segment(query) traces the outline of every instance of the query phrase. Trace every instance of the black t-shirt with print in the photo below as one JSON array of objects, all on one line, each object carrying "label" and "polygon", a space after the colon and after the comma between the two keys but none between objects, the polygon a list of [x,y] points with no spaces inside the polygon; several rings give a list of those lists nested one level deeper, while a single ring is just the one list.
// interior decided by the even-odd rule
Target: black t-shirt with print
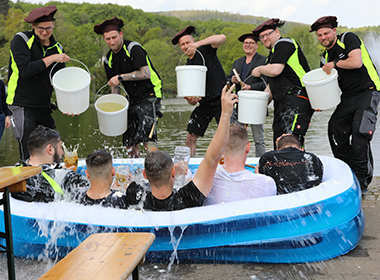
[{"label": "black t-shirt with print", "polygon": [[155,211],[169,211],[185,209],[186,208],[202,206],[204,201],[206,198],[199,190],[191,180],[190,182],[177,191],[173,190],[173,192],[168,198],[161,200],[154,197],[151,192],[147,193],[145,202],[144,203],[144,209]]},{"label": "black t-shirt with print", "polygon": [[321,161],[316,155],[291,147],[282,150],[266,152],[259,160],[259,173],[272,177],[275,181],[277,186],[277,194],[283,194],[307,189],[320,184],[322,180],[323,172],[323,166]]},{"label": "black t-shirt with print", "polygon": [[125,194],[119,191],[111,190],[111,193],[106,197],[99,199],[93,199],[84,194],[81,200],[81,204],[88,205],[100,205],[104,207],[111,207],[123,209],[127,209],[131,205],[137,204],[141,200],[143,192],[144,191],[142,187],[133,181],[131,184],[129,184]]}]

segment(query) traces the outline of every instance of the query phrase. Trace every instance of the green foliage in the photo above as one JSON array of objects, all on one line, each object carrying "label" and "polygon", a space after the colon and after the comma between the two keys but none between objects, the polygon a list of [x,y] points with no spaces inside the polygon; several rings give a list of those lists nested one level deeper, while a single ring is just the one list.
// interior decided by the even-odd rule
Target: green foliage
[{"label": "green foliage", "polygon": [[[219,12],[215,11],[181,11],[157,13],[147,13],[129,6],[121,6],[113,4],[102,4],[50,2],[46,5],[56,5],[58,9],[56,16],[56,27],[54,31],[55,38],[61,43],[70,57],[80,60],[89,67],[92,77],[91,91],[94,92],[107,82],[102,63],[102,58],[108,50],[103,38],[93,32],[93,26],[115,16],[123,19],[125,25],[123,29],[124,37],[129,40],[140,42],[147,51],[155,67],[163,80],[163,91],[166,96],[176,94],[176,80],[175,67],[184,63],[185,59],[178,46],[171,45],[171,38],[180,30],[187,25],[191,24],[197,27],[197,39],[201,39],[214,34],[226,34],[227,42],[218,49],[218,56],[227,75],[229,75],[233,61],[243,55],[242,44],[237,39],[240,35],[251,31],[267,18]],[[0,7],[4,15],[0,15],[0,62],[0,68],[8,64],[10,41],[17,32],[30,29],[30,25],[26,24],[23,19],[29,11],[41,5],[17,1],[13,2],[0,0]],[[322,49],[316,39],[315,34],[308,32],[308,25],[291,22],[287,22],[281,29],[282,34],[296,39],[300,44],[312,68],[319,67],[319,56]],[[370,32],[380,34],[380,26],[375,27],[365,27],[354,29],[350,29],[363,38],[366,33]],[[263,55],[267,55],[269,51],[259,44],[258,52]],[[7,4],[11,7],[6,12],[1,7]],[[348,28],[340,28],[339,31],[348,31]],[[96,95],[92,95],[93,100]]]}]

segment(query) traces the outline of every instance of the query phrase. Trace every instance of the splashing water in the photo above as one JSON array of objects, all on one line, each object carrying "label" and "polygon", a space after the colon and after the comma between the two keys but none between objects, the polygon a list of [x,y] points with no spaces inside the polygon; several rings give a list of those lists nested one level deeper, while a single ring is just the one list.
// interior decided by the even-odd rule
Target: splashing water
[{"label": "splashing water", "polygon": [[364,39],[366,47],[370,55],[372,62],[374,63],[378,73],[380,73],[380,51],[379,47],[380,43],[380,35],[376,35],[375,33],[370,33],[366,35]]}]

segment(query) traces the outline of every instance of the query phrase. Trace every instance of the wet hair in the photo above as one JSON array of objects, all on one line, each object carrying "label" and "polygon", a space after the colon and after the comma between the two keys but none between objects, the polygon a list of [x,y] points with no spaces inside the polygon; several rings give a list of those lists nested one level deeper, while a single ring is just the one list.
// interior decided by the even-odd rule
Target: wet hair
[{"label": "wet hair", "polygon": [[301,148],[300,143],[296,136],[292,135],[288,134],[290,135],[284,135],[279,137],[277,144],[277,150],[280,150],[285,148],[288,146],[296,146],[297,148]]},{"label": "wet hair", "polygon": [[155,186],[159,187],[168,183],[171,175],[171,171],[173,166],[173,162],[170,156],[167,152],[158,150],[147,154],[144,165],[146,175],[150,183],[154,184]]},{"label": "wet hair", "polygon": [[239,152],[243,151],[248,142],[249,142],[247,129],[242,125],[238,123],[234,123],[230,125],[229,140],[226,149],[227,152]]},{"label": "wet hair", "polygon": [[103,149],[104,150],[98,150],[88,155],[86,159],[87,170],[90,176],[95,177],[107,177],[112,171],[112,155],[107,151]]},{"label": "wet hair", "polygon": [[32,131],[28,138],[27,143],[27,147],[30,154],[36,154],[42,153],[42,152],[47,145],[51,144],[55,147],[61,139],[59,134],[56,130],[40,125],[39,125]]}]

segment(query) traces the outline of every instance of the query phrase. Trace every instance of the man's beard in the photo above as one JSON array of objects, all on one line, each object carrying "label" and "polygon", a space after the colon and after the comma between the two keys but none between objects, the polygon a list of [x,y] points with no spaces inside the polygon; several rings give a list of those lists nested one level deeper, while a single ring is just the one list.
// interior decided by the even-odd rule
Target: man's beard
[{"label": "man's beard", "polygon": [[53,156],[53,162],[57,163],[57,164],[61,163],[63,159],[62,160],[63,156],[61,157],[59,156],[56,150],[55,151],[55,152]]}]

